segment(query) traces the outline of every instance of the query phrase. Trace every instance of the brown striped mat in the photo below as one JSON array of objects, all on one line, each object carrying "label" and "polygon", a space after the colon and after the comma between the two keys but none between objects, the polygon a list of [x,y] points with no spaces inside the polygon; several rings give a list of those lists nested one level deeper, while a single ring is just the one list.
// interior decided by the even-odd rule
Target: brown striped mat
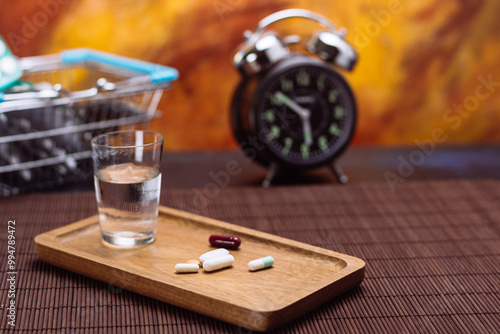
[{"label": "brown striped mat", "polygon": [[[341,186],[334,184],[314,186],[262,188],[256,187],[219,189],[210,185],[201,189],[163,190],[161,204],[182,209],[359,257],[366,261],[366,277],[360,287],[324,305],[277,331],[286,333],[500,333],[500,181],[491,180],[469,181],[449,181],[407,182],[398,186],[393,193],[386,184],[380,183]],[[10,282],[8,272],[8,220],[15,220],[15,267],[17,275],[15,284],[15,333],[247,333],[247,330],[56,268],[37,259],[33,239],[35,235],[95,214],[96,208],[93,192],[81,193],[30,194],[0,200],[1,230],[0,270],[2,274],[0,332],[14,332],[9,323]]]}]

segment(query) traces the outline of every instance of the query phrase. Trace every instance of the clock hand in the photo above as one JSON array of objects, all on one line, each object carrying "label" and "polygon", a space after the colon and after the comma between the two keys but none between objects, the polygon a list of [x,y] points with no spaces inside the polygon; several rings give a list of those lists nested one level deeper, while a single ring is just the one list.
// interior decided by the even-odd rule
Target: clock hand
[{"label": "clock hand", "polygon": [[307,117],[303,119],[303,125],[304,139],[307,146],[311,146],[312,142],[312,133],[309,117]]},{"label": "clock hand", "polygon": [[278,91],[274,94],[276,98],[287,106],[293,111],[298,114],[302,121],[303,128],[303,132],[305,143],[309,147],[312,143],[312,132],[309,117],[310,119],[310,111],[302,107],[286,95],[280,91]]},{"label": "clock hand", "polygon": [[277,91],[274,95],[277,100],[278,100],[287,106],[293,111],[299,115],[299,116],[303,119],[310,116],[310,111],[309,110],[302,107],[294,101],[289,97],[280,91]]}]

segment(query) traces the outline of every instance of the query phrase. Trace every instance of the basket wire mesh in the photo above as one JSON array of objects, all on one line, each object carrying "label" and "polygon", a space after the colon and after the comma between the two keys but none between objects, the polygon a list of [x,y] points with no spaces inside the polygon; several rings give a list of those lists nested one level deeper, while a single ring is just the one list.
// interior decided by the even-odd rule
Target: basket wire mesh
[{"label": "basket wire mesh", "polygon": [[90,139],[98,134],[121,129],[145,128],[154,116],[164,90],[171,86],[172,80],[153,82],[144,79],[144,73],[99,62],[84,61],[77,64],[64,64],[56,55],[22,58],[20,63],[24,70],[22,80],[41,88],[35,94],[25,93],[6,94],[5,102],[0,102],[0,198],[30,191],[50,189],[65,184],[71,184],[89,180],[92,176]]}]

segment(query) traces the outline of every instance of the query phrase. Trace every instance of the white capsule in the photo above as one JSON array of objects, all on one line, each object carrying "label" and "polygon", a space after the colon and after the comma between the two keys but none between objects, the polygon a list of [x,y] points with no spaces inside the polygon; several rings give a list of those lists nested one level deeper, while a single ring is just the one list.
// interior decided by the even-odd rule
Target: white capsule
[{"label": "white capsule", "polygon": [[198,264],[184,263],[180,263],[175,265],[175,271],[179,273],[191,273],[198,272],[199,268]]},{"label": "white capsule", "polygon": [[203,264],[204,261],[208,259],[213,258],[220,257],[229,254],[229,252],[228,250],[223,248],[221,248],[202,254],[199,258],[200,262]]},{"label": "white capsule", "polygon": [[223,256],[222,256],[205,260],[203,264],[203,269],[206,271],[213,271],[228,267],[232,265],[234,261],[234,257],[232,255],[228,254]]},{"label": "white capsule", "polygon": [[259,269],[267,268],[273,265],[274,263],[274,258],[270,256],[267,256],[262,258],[250,261],[248,264],[249,270],[252,271],[261,270]]}]

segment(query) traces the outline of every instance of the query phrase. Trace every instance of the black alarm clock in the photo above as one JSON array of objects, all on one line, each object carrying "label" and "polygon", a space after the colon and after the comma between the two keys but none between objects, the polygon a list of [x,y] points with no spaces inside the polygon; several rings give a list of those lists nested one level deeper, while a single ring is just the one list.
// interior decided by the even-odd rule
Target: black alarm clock
[{"label": "black alarm clock", "polygon": [[[356,106],[353,94],[347,82],[332,65],[351,71],[357,60],[357,55],[354,49],[344,40],[345,30],[337,31],[331,21],[319,14],[304,9],[290,9],[275,13],[261,20],[254,32],[246,31],[244,35],[245,41],[233,58],[233,63],[243,77],[234,93],[231,108],[231,122],[234,136],[242,147],[250,144],[251,148],[243,150],[247,155],[260,164],[270,169],[263,185],[267,187],[277,173],[283,170],[297,172],[329,164],[340,183],[345,183],[349,180],[335,160],[346,149],[352,138],[356,123]],[[292,52],[289,46],[301,42],[298,36],[281,36],[265,29],[274,22],[293,17],[303,18],[315,21],[326,29],[314,32],[305,46],[306,52]]]}]

